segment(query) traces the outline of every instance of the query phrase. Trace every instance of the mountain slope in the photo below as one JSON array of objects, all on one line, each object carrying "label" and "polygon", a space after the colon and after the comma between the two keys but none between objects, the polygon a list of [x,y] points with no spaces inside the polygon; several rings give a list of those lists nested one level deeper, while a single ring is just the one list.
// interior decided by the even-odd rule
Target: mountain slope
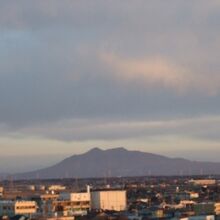
[{"label": "mountain slope", "polygon": [[200,162],[192,161],[180,158],[169,158],[164,156],[153,154],[136,151],[129,151],[123,148],[118,148],[107,150],[103,150],[95,148],[86,153],[79,155],[75,155],[66,159],[55,165],[48,168],[43,169],[31,172],[20,174],[15,175],[16,178],[28,178],[26,179],[35,178],[63,178],[67,177],[82,178],[92,177],[121,176],[145,176],[150,174],[155,176],[164,175],[191,175],[206,174],[220,174],[220,163]]}]

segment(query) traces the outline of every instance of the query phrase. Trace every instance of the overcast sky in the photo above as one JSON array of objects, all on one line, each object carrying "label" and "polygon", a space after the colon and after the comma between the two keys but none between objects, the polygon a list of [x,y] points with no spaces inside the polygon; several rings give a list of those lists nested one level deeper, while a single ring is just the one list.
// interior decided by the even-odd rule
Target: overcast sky
[{"label": "overcast sky", "polygon": [[75,1],[71,0],[42,0],[34,1],[24,0],[16,1],[0,1],[0,146],[1,172],[33,169],[51,164],[67,156],[84,152],[93,147],[100,147],[104,149],[123,146],[129,149],[134,149],[167,155],[173,157],[183,157],[195,160],[219,161],[220,145],[220,18],[220,0],[194,0],[190,1],[178,0],[90,0]]}]

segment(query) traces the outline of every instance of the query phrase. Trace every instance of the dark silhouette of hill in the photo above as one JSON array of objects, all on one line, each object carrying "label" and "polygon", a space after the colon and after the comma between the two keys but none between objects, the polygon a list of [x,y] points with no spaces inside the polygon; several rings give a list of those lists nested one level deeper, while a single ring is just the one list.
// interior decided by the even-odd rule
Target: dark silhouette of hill
[{"label": "dark silhouette of hill", "polygon": [[180,158],[171,158],[159,155],[137,151],[129,151],[124,148],[116,148],[108,150],[102,150],[98,148],[94,148],[86,153],[79,155],[75,155],[68,158],[53,166],[44,169],[15,175],[15,178],[21,179],[27,179],[40,178],[44,179],[59,178],[78,178],[101,177],[133,176],[148,176],[146,175],[161,176],[186,175],[198,175],[202,174],[207,175],[216,174],[220,174],[220,163],[192,161]]}]

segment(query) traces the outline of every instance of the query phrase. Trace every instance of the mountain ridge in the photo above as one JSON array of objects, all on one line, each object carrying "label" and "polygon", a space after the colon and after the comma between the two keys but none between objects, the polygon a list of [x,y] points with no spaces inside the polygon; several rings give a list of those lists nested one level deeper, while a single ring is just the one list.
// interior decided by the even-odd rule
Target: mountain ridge
[{"label": "mountain ridge", "polygon": [[201,175],[199,174],[209,175],[220,174],[220,163],[212,162],[193,161],[182,158],[172,158],[151,153],[134,150],[130,151],[122,147],[104,150],[98,148],[94,148],[83,154],[76,154],[71,156],[52,166],[39,170],[17,174],[13,175],[17,179],[32,179],[39,178],[43,179],[62,178],[96,178],[110,176],[108,177],[127,176],[145,176],[149,175],[158,176],[190,175]]}]

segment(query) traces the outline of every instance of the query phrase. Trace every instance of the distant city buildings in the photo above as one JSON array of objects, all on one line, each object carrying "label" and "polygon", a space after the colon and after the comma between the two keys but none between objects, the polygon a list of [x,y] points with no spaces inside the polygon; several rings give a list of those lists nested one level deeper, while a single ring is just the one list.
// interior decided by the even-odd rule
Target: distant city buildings
[{"label": "distant city buildings", "polygon": [[201,178],[193,179],[185,177],[128,177],[126,178],[90,179],[69,180],[61,179],[63,180],[34,181],[18,181],[13,183],[13,187],[3,182],[0,188],[1,195],[0,202],[0,219],[11,220],[69,220],[198,220],[220,220],[220,183],[219,179]]}]

